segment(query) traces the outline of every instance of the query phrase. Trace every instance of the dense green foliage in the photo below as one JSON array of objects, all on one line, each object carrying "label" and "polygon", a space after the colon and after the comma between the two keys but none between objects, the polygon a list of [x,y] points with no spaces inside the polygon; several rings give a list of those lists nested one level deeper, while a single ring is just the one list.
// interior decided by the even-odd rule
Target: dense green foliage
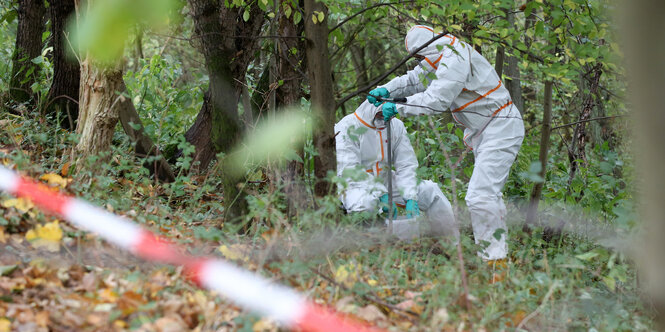
[{"label": "dense green foliage", "polygon": [[[208,79],[186,5],[181,20],[174,20],[167,31],[156,31],[145,25],[122,31],[131,35],[124,45],[124,79],[147,132],[170,159],[178,175],[175,183],[159,184],[132,154],[132,144],[118,126],[103,174],[86,183],[75,181],[83,174],[74,174],[67,191],[146,225],[207,255],[210,245],[238,246],[247,250],[237,257],[222,252],[226,257],[294,287],[343,311],[355,311],[372,303],[383,310],[384,318],[361,317],[381,326],[402,330],[511,329],[523,322],[529,330],[652,330],[652,313],[641,301],[636,269],[632,263],[629,240],[638,222],[634,210],[635,180],[624,120],[608,119],[586,123],[588,142],[583,154],[570,159],[570,146],[575,139],[575,125],[554,129],[545,179],[539,177],[538,155],[545,79],[555,81],[553,127],[579,121],[585,100],[593,98],[592,118],[625,116],[624,83],[620,45],[611,28],[612,3],[602,0],[509,1],[501,0],[427,2],[418,0],[387,3],[326,1],[331,32],[329,42],[336,98],[340,99],[364,87],[406,56],[402,38],[413,23],[424,23],[460,36],[478,48],[493,64],[498,47],[518,60],[527,134],[504,191],[508,207],[510,262],[501,282],[489,285],[493,270],[477,256],[464,206],[458,208],[463,226],[462,244],[471,297],[471,311],[461,306],[461,277],[454,245],[426,238],[406,244],[391,242],[367,232],[360,217],[341,214],[337,197],[312,198],[312,159],[315,154],[309,137],[302,156],[290,152],[286,159],[304,161],[307,209],[289,214],[284,182],[278,181],[279,162],[249,166],[246,187],[250,212],[244,220],[249,232],[237,235],[242,226],[223,223],[224,200],[219,183],[224,174],[215,164],[204,174],[190,172],[194,149],[183,138],[201,108]],[[0,118],[0,158],[3,163],[35,177],[48,173],[69,174],[64,169],[74,161],[76,135],[60,129],[41,110],[52,73],[46,43],[43,56],[32,60],[43,70],[33,88],[38,100],[34,105],[18,104],[7,98],[11,56],[16,31],[15,4],[0,8],[0,92],[4,110]],[[461,129],[447,116],[403,119],[420,162],[419,177],[440,182],[446,194],[463,202],[474,159],[469,154],[452,170],[441,149],[448,151],[454,164],[465,151]],[[7,233],[20,234],[53,218],[37,213],[20,213],[3,207],[0,225]],[[260,79],[275,52],[275,38],[263,38],[256,62],[251,63],[245,83],[250,93],[261,93]],[[132,329],[157,320],[163,313],[157,298],[154,304],[129,313],[114,309],[107,321],[125,320]],[[525,206],[534,183],[545,181],[540,213],[542,224],[529,232],[522,231]],[[241,8],[259,5],[270,19],[283,10],[296,24],[305,19],[296,1],[284,1],[276,8],[266,1],[246,2],[241,0],[226,3]],[[232,322],[233,328],[251,330],[258,318],[243,313]],[[349,113],[364,99],[362,92],[337,109],[337,120]],[[395,313],[399,311],[366,299],[371,294],[386,303],[401,306],[401,313],[415,312],[410,321]],[[598,92],[592,96],[587,79],[594,70],[602,70]],[[81,240],[81,232],[68,227],[66,237]],[[409,61],[390,77],[403,73],[416,62]],[[123,277],[146,271],[127,269],[118,273]],[[272,22],[264,30],[265,36],[274,36]],[[300,105],[307,111],[310,102],[304,97]],[[571,179],[572,161],[580,162]],[[452,171],[456,179],[456,192],[452,192]],[[340,270],[355,277],[340,278]],[[205,328],[223,325],[213,320]],[[304,92],[310,89],[302,76]],[[504,69],[503,80],[511,80]],[[282,77],[271,83],[281,85]]]}]

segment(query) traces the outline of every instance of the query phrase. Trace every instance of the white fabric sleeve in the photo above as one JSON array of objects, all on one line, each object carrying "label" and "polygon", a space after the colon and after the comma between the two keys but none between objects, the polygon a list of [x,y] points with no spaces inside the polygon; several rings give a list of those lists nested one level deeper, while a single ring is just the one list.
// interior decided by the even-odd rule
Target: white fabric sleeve
[{"label": "white fabric sleeve", "polygon": [[353,139],[349,136],[348,131],[353,130],[354,126],[336,126],[335,129],[338,133],[335,138],[336,144],[337,176],[343,179],[346,183],[346,188],[339,186],[340,197],[346,209],[350,211],[359,211],[370,210],[379,202],[374,202],[381,194],[387,192],[387,188],[381,183],[377,181],[375,177],[365,171],[361,161],[360,143],[358,139]]},{"label": "white fabric sleeve", "polygon": [[423,114],[428,115],[439,111],[443,112],[449,108],[456,97],[460,94],[464,87],[470,73],[471,67],[469,61],[469,45],[461,42],[455,46],[456,52],[448,48],[444,50],[444,54],[440,62],[436,71],[436,76],[425,90],[407,97],[407,104],[416,106],[397,105],[398,112],[402,115],[419,115]]},{"label": "white fabric sleeve", "polygon": [[418,162],[405,128],[402,122],[393,120],[391,122],[393,125],[393,140],[395,143],[393,147],[395,174],[395,180],[397,188],[403,193],[402,195],[405,200],[413,199],[417,199],[417,191],[416,170],[418,166]]},{"label": "white fabric sleeve", "polygon": [[387,89],[390,93],[390,98],[399,98],[406,97],[425,90],[425,87],[421,81],[420,76],[425,74],[423,69],[419,66],[416,66],[413,70],[409,70],[406,74],[395,78],[390,81],[386,84],[378,87],[383,87]]}]

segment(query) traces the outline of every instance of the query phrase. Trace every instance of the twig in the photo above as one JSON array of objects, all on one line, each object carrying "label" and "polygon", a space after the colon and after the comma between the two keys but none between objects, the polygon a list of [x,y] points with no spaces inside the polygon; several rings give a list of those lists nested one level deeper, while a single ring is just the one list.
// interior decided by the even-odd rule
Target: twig
[{"label": "twig", "polygon": [[[406,309],[402,309],[394,305],[388,303],[379,298],[377,295],[371,294],[356,294],[367,300],[384,307],[391,309],[394,313],[399,315],[407,319],[415,325],[419,323],[414,319],[420,316],[416,313],[410,310]],[[348,291],[350,289],[345,286],[339,283],[332,278],[313,268],[310,268],[311,271],[327,281],[343,289]]]},{"label": "twig", "polygon": [[149,34],[162,37],[165,37],[177,40],[186,41],[192,41],[193,39],[197,39],[202,38],[206,36],[212,35],[216,35],[224,38],[245,39],[305,39],[305,37],[299,36],[270,35],[259,36],[245,35],[230,35],[217,32],[213,32],[197,35],[193,35],[189,38],[185,37],[177,37],[172,35],[162,34],[154,32],[150,32]]},{"label": "twig", "polygon": [[559,282],[560,281],[556,280],[555,281],[550,288],[546,294],[538,308],[528,315],[517,325],[516,330],[520,330],[528,321],[537,315],[539,311],[543,308],[553,293],[553,291],[559,286]]},{"label": "twig", "polygon": [[339,108],[340,106],[353,97],[363,92],[369,91],[373,87],[378,83],[382,81],[387,77],[398,69],[421,50],[428,46],[435,41],[447,35],[447,31],[443,31],[406,56],[400,61],[387,71],[385,72],[366,86],[359,89],[343,98],[336,103],[335,109]]},{"label": "twig", "polygon": [[610,119],[627,116],[625,115],[617,115],[613,116],[608,116],[592,118],[578,121],[571,123],[560,125],[552,128],[552,130],[571,126],[576,125],[582,123],[599,120]]},{"label": "twig", "polygon": [[412,0],[410,1],[400,1],[388,3],[379,3],[363,9],[356,13],[348,17],[329,30],[329,33],[335,30],[350,20],[363,13],[369,10],[382,6],[391,6],[397,4],[399,4],[412,3],[416,1]]}]

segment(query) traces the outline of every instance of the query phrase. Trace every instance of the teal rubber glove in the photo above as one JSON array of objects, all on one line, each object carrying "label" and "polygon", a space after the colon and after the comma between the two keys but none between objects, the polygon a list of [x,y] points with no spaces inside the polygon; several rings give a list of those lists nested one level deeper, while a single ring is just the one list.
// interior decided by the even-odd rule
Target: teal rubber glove
[{"label": "teal rubber glove", "polygon": [[383,98],[387,98],[391,97],[389,91],[385,88],[378,88],[371,90],[367,98],[368,101],[373,104],[377,107],[381,105],[382,101],[377,100],[376,96]]},{"label": "teal rubber glove", "polygon": [[[388,213],[389,209],[388,206],[389,200],[389,196],[388,194],[384,194],[379,198],[380,202],[380,206],[383,212],[384,213]],[[397,207],[394,201],[393,203],[392,209],[393,211],[393,217],[394,219],[397,215]]]},{"label": "teal rubber glove", "polygon": [[407,200],[406,203],[405,212],[406,210],[406,215],[408,218],[415,217],[419,216],[419,210],[418,206],[417,201],[413,200]]},{"label": "teal rubber glove", "polygon": [[398,114],[395,104],[391,102],[387,102],[383,104],[382,108],[382,112],[384,117],[384,121],[389,121],[389,119],[393,117],[397,114]]}]

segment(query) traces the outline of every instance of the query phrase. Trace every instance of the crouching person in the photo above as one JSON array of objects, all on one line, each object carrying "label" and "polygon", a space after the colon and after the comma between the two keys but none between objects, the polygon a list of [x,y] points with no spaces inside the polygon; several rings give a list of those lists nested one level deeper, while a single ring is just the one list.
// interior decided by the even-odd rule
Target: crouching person
[{"label": "crouching person", "polygon": [[[430,233],[423,235],[436,236],[451,235],[458,239],[458,229],[454,222],[452,206],[435,182],[423,181],[418,184],[416,179],[417,159],[406,132],[403,122],[396,118],[390,121],[392,138],[391,142],[394,171],[390,170],[388,164],[387,124],[384,120],[382,109],[366,101],[358,107],[354,113],[346,116],[335,125],[337,166],[337,175],[346,181],[346,186],[340,186],[340,199],[347,212],[377,212],[381,209],[386,214],[390,209],[394,215],[396,211],[395,204],[405,207],[407,217],[419,217],[421,210],[425,215],[430,227]],[[388,193],[387,186],[388,176],[392,176],[394,206],[388,209]],[[410,227],[419,227],[416,223]]]}]

